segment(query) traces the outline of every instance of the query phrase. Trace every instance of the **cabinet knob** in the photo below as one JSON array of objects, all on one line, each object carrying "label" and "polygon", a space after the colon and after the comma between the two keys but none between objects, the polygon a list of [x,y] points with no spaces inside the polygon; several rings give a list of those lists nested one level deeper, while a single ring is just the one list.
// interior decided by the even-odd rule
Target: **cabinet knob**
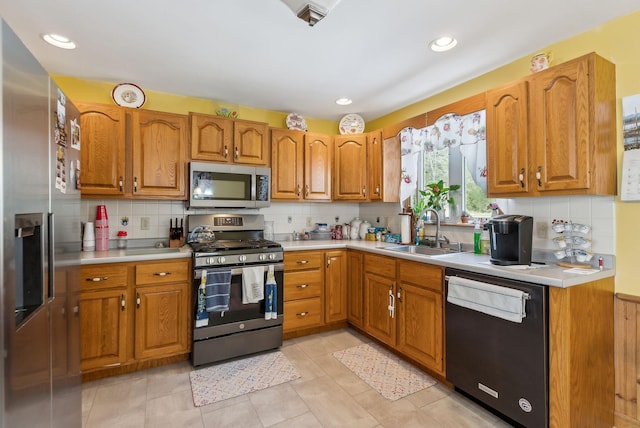
[{"label": "cabinet knob", "polygon": [[140,308],[141,299],[140,298],[140,294],[138,293],[136,293],[136,304],[137,308]]},{"label": "cabinet knob", "polygon": [[366,186],[363,186],[362,189],[362,194],[365,198],[366,196]]},{"label": "cabinet knob", "polygon": [[301,187],[299,183],[297,186],[297,196],[300,196],[301,194]]},{"label": "cabinet knob", "polygon": [[310,192],[310,189],[308,184],[306,185],[305,186],[305,196],[308,197]]},{"label": "cabinet knob", "polygon": [[239,152],[238,147],[235,147],[235,159],[239,159]]}]

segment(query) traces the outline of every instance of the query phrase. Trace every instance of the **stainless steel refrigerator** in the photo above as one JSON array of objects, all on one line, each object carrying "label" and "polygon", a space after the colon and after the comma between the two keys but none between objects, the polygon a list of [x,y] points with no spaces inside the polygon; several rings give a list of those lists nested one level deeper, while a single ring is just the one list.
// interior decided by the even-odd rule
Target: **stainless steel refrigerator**
[{"label": "stainless steel refrigerator", "polygon": [[1,145],[2,166],[0,207],[3,215],[0,274],[2,278],[0,333],[3,355],[0,376],[3,386],[0,392],[0,427],[81,427],[81,397],[79,301],[80,211],[80,193],[76,186],[80,149],[78,113],[6,23],[1,21],[2,84]]}]

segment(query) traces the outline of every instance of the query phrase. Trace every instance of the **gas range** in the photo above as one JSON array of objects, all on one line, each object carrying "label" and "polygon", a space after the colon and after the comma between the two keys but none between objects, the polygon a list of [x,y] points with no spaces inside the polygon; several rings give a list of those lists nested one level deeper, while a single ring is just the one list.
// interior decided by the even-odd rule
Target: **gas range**
[{"label": "gas range", "polygon": [[[194,268],[232,266],[256,264],[277,263],[283,261],[283,255],[282,246],[276,242],[264,239],[264,219],[263,215],[232,214],[210,214],[206,215],[190,215],[187,220],[191,247],[193,248]],[[211,233],[204,233],[205,239],[199,239],[198,231],[206,230]]]}]

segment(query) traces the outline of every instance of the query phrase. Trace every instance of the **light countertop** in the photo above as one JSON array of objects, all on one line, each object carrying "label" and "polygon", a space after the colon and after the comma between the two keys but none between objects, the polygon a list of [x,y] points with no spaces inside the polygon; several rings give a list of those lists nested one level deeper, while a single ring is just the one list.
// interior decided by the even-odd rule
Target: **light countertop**
[{"label": "light countertop", "polygon": [[[388,249],[400,245],[374,241],[352,240],[301,240],[299,241],[285,241],[281,242],[284,251],[324,250],[329,249],[354,249],[382,255],[447,267],[456,268],[472,272],[539,284],[564,288],[606,278],[615,276],[615,269],[611,266],[601,271],[597,269],[571,269],[558,266],[552,261],[547,261],[545,265],[533,264],[529,266],[498,266],[489,263],[489,256],[464,252],[430,256],[396,251]],[[191,250],[189,246],[184,246],[180,248],[135,248],[123,250],[112,250],[100,252],[83,252],[81,258],[81,265],[106,263],[148,261],[191,257]]]}]

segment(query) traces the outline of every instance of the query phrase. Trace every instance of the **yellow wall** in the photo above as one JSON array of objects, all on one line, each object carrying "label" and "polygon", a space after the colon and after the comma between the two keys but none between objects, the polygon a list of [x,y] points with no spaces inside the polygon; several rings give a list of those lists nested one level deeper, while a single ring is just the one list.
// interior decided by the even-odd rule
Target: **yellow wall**
[{"label": "yellow wall", "polygon": [[[640,17],[640,12],[635,12],[574,37],[547,47],[543,47],[532,53],[543,52],[550,53],[552,66],[593,51],[616,64],[616,78],[618,105],[618,176],[620,177],[623,149],[622,140],[622,111],[621,98],[640,93]],[[623,202],[616,196],[615,206],[616,212],[616,291],[634,295],[640,295],[640,265],[637,254],[640,254],[640,202]],[[524,76],[529,73],[529,55],[438,95],[424,100],[380,118],[370,123],[372,129],[383,127],[448,104]]]},{"label": "yellow wall", "polygon": [[[216,101],[147,90],[145,88],[146,100],[143,109],[184,114],[191,112],[214,114],[219,109],[224,107],[231,111],[237,111],[239,119],[251,120],[268,123],[271,127],[286,128],[285,120],[288,113],[272,111]],[[111,93],[115,83],[93,81],[58,75],[54,75],[53,79],[72,101],[79,101],[112,104]],[[330,134],[338,134],[338,124],[328,120],[305,118],[309,131]]]}]

